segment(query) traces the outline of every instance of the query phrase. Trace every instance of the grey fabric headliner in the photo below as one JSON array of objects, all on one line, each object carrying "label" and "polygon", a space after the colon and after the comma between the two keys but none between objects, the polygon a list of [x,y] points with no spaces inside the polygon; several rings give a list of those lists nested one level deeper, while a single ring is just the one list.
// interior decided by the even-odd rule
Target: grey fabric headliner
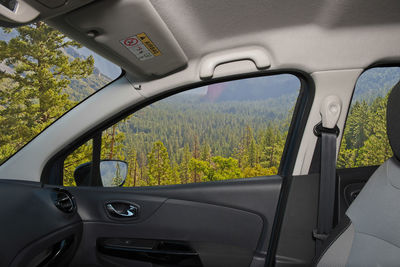
[{"label": "grey fabric headliner", "polygon": [[[400,43],[400,2],[396,0],[372,0],[368,1],[356,0],[349,1],[313,0],[273,0],[209,0],[205,1],[189,0],[151,0],[154,9],[165,23],[188,59],[189,64],[197,64],[202,57],[209,53],[242,46],[259,45],[266,48],[271,56],[272,68],[294,68],[309,72],[356,68],[364,68],[378,61],[391,61],[400,59],[399,45],[393,45]],[[65,17],[61,16],[50,21],[54,25],[60,27],[75,38],[105,55],[112,56],[111,51],[91,41],[86,35],[77,33],[79,21],[72,22],[69,27]],[[112,9],[115,20],[113,26],[116,31],[135,31],[131,23],[132,19],[126,16],[121,16],[126,10]],[[121,0],[114,3],[126,8],[122,3],[133,3],[146,2],[146,0]],[[168,64],[159,58],[157,67],[163,66],[168,73]],[[132,17],[145,15],[136,10],[131,9]],[[91,13],[101,21],[99,12]],[[114,49],[118,50],[120,44],[116,41]],[[102,40],[108,39],[106,31]],[[147,80],[156,78],[147,76]]]}]

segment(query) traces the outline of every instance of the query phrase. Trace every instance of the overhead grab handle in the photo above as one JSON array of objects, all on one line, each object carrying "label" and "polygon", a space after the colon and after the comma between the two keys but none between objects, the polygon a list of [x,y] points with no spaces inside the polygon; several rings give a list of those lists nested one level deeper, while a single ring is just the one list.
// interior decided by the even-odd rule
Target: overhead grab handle
[{"label": "overhead grab handle", "polygon": [[245,60],[252,60],[258,69],[264,69],[270,67],[271,63],[267,52],[264,48],[257,46],[250,46],[248,47],[244,47],[236,48],[219,52],[212,53],[205,56],[202,60],[200,66],[200,78],[203,79],[212,78],[214,74],[215,68],[219,65],[231,62]]},{"label": "overhead grab handle", "polygon": [[0,20],[3,20],[19,24],[24,24],[29,22],[33,20],[39,16],[39,11],[34,8],[23,0],[2,0],[0,3]]}]

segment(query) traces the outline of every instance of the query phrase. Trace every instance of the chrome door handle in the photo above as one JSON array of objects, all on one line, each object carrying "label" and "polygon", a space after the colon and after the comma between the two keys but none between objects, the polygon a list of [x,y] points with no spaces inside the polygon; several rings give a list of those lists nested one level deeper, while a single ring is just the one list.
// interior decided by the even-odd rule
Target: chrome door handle
[{"label": "chrome door handle", "polygon": [[111,216],[116,217],[136,217],[138,213],[138,208],[135,206],[131,204],[123,203],[118,203],[114,204],[120,206],[117,208],[114,207],[112,203],[108,203],[106,206],[107,210]]}]

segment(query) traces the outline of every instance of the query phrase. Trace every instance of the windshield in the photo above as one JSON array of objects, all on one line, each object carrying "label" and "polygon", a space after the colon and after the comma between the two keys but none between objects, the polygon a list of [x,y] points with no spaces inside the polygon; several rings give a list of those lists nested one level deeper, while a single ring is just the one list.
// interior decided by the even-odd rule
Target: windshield
[{"label": "windshield", "polygon": [[84,99],[117,78],[122,73],[119,67],[65,36],[60,32],[40,21],[33,24],[12,29],[0,28],[0,165],[49,125]]}]

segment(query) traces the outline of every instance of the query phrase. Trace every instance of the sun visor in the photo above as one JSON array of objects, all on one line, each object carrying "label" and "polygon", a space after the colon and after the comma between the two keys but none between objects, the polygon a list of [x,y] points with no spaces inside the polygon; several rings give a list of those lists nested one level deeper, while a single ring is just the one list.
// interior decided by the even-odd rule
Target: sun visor
[{"label": "sun visor", "polygon": [[[98,50],[106,51],[107,57],[141,80],[149,80],[161,77],[186,67],[187,63],[187,58],[176,40],[162,19],[149,1],[143,0],[122,0],[118,1],[99,1],[66,15],[63,19],[76,30],[86,35],[77,39],[86,44],[97,46]],[[84,38],[91,39],[85,42]]]}]

